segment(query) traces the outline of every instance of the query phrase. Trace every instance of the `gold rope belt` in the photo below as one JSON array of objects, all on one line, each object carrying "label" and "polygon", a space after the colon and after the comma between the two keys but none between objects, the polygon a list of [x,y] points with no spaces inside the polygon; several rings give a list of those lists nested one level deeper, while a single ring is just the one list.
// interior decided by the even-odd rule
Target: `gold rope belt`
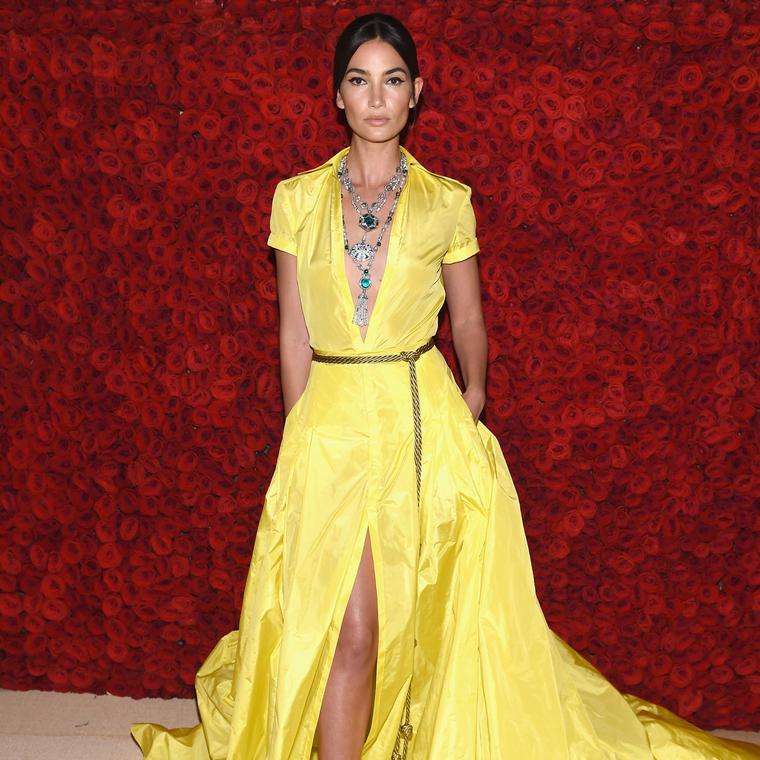
[{"label": "gold rope belt", "polygon": [[[433,336],[426,343],[411,351],[403,351],[394,354],[376,355],[333,355],[320,353],[315,350],[313,354],[313,361],[340,364],[386,362],[399,361],[403,360],[408,362],[414,426],[414,455],[416,479],[416,491],[418,514],[420,503],[422,452],[422,434],[419,395],[416,372],[416,359],[435,345]],[[411,682],[406,697],[404,712],[392,755],[392,760],[405,760],[407,753],[408,742],[412,735],[412,726],[410,722]],[[403,753],[399,752],[399,744],[402,737],[404,742]]]},{"label": "gold rope belt", "polygon": [[426,343],[411,351],[403,351],[395,354],[375,355],[333,355],[318,353],[315,349],[313,357],[314,361],[339,364],[358,363],[390,362],[404,360],[408,362],[409,369],[415,439],[414,452],[417,493],[417,504],[419,510],[421,479],[421,469],[422,437],[418,386],[416,374],[416,359],[435,345],[433,336]]}]

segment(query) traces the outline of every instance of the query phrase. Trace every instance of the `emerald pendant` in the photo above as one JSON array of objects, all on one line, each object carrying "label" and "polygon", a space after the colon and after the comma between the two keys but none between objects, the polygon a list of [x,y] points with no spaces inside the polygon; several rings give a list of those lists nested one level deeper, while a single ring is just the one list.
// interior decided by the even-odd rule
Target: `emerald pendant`
[{"label": "emerald pendant", "polygon": [[368,289],[371,285],[371,280],[369,276],[363,276],[360,280],[360,285],[364,290]]},{"label": "emerald pendant", "polygon": [[373,213],[367,213],[360,215],[359,220],[359,225],[365,230],[372,230],[376,229],[379,223],[379,219]]}]

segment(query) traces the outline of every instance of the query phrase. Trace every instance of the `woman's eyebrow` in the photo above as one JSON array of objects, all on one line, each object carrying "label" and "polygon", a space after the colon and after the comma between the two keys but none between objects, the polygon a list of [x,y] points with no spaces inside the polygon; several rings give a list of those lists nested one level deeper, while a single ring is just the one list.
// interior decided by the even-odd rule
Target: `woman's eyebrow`
[{"label": "woman's eyebrow", "polygon": [[[402,67],[395,67],[383,72],[384,76],[394,72],[399,71],[403,73],[406,73]],[[363,74],[368,74],[369,72],[360,68],[352,67],[345,73],[349,73],[353,71]]]}]

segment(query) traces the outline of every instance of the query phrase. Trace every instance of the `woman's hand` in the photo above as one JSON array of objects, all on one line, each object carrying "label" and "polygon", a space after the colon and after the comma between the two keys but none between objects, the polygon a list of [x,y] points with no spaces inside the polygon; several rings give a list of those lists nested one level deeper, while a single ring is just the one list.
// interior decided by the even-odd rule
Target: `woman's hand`
[{"label": "woman's hand", "polygon": [[463,393],[462,395],[470,410],[474,420],[477,422],[484,407],[485,401],[485,393],[483,389],[479,387],[468,387]]}]

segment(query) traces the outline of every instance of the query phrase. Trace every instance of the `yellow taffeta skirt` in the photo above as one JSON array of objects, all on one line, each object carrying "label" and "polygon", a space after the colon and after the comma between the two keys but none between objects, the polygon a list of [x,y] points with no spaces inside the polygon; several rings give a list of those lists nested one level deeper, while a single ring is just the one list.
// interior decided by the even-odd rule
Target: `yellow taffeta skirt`
[{"label": "yellow taffeta skirt", "polygon": [[198,671],[195,688],[202,722],[194,727],[169,730],[154,723],[133,724],[132,733],[148,760],[318,760],[316,725],[337,639],[368,531],[371,542],[378,598],[379,642],[371,725],[362,753],[363,760],[391,760],[411,678],[411,736],[406,757],[415,760],[659,760],[760,758],[760,747],[716,737],[659,706],[616,690],[592,665],[549,629],[537,599],[518,498],[498,441],[482,422],[475,422],[442,354],[435,346],[414,360],[422,444],[420,501],[416,500],[415,434],[408,361],[344,365],[312,362],[306,389],[287,416],[278,461],[266,496],[243,599],[239,629],[224,635]]}]

